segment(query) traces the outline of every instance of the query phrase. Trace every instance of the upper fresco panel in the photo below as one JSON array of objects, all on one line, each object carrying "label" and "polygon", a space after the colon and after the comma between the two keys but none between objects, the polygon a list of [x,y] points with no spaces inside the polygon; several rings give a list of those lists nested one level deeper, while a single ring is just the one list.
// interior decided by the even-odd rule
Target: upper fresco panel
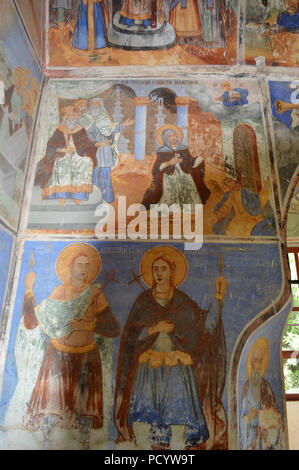
[{"label": "upper fresco panel", "polygon": [[13,230],[17,229],[27,166],[27,158],[39,95],[42,77],[38,62],[31,46],[30,42],[13,5],[7,1],[1,0],[0,5],[2,13],[0,19],[0,82],[4,93],[0,102],[0,219]]},{"label": "upper fresco panel", "polygon": [[75,69],[108,66],[210,65],[235,65],[237,55],[237,30],[238,2],[230,0],[142,0],[137,2],[133,0],[47,0],[45,8],[45,25],[46,35],[44,61],[45,71],[60,69]]},{"label": "upper fresco panel", "polygon": [[[195,224],[195,232],[211,236],[243,237],[276,235],[275,206],[272,194],[267,142],[262,112],[260,89],[256,81],[251,79],[236,79],[228,81],[226,76],[201,76],[196,80],[149,79],[145,80],[50,79],[45,87],[33,152],[35,157],[32,167],[32,193],[28,226],[29,231],[35,233],[69,234],[82,233],[99,236],[99,223],[111,231],[111,239],[117,233],[119,239],[131,238],[152,239],[155,227],[161,236],[170,210],[180,235],[181,221],[192,220]],[[204,210],[202,227],[197,215],[198,205]],[[173,239],[181,239],[172,225]]]},{"label": "upper fresco panel", "polygon": [[299,60],[299,4],[298,0],[248,0],[245,7],[244,1],[244,15],[245,19],[244,23],[245,63],[249,65],[255,65],[255,58],[261,56],[265,56],[267,66],[273,66],[294,67],[298,66]]}]

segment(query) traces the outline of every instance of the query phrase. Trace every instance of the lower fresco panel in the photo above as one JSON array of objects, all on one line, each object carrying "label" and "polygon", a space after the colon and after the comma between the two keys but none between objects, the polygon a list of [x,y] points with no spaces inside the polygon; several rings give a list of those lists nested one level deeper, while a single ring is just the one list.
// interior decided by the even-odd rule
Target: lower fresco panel
[{"label": "lower fresco panel", "polygon": [[[239,336],[249,323],[278,298],[282,282],[280,250],[277,244],[223,244],[207,243],[199,250],[186,250],[182,244],[92,242],[88,243],[72,242],[29,241],[25,243],[12,321],[1,398],[1,448],[40,449],[229,449],[229,429],[237,428],[237,423],[229,423],[230,398],[228,391],[231,358]],[[276,398],[281,400],[281,388]]]}]

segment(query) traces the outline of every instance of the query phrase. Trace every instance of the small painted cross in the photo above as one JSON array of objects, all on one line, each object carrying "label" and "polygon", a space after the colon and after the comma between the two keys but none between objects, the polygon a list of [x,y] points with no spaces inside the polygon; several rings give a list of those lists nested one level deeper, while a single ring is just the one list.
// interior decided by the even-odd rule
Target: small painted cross
[{"label": "small painted cross", "polygon": [[118,272],[117,268],[116,270],[115,268],[111,274],[108,274],[104,272],[101,273],[108,279],[105,283],[103,287],[104,290],[111,282],[114,282],[120,284],[120,283],[115,277],[115,276]]},{"label": "small painted cross", "polygon": [[130,285],[136,282],[144,291],[146,290],[142,284],[140,280],[142,276],[140,273],[139,277],[132,269],[131,271],[131,275],[132,273],[133,279],[127,283],[129,284],[127,285]]}]

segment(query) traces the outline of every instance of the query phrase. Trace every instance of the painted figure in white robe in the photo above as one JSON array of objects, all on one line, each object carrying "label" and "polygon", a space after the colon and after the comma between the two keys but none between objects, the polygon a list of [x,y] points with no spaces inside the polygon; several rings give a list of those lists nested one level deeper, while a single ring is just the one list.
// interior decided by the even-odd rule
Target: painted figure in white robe
[{"label": "painted figure in white robe", "polygon": [[49,140],[44,158],[40,160],[36,172],[35,183],[41,187],[43,199],[59,199],[60,203],[64,204],[67,199],[73,200],[76,204],[80,204],[81,200],[89,200],[89,194],[93,192],[93,170],[97,163],[96,156],[98,145],[90,141],[84,128],[79,124],[80,116],[75,110],[75,106],[67,106],[62,109],[62,122]]},{"label": "painted figure in white robe", "polygon": [[[114,198],[114,194],[111,177],[111,171],[116,165],[119,154],[118,145],[120,134],[124,128],[133,124],[134,120],[128,119],[123,122],[112,122],[104,106],[103,100],[97,96],[90,101],[89,109],[86,108],[86,113],[83,114],[80,121],[80,125],[86,129],[88,137],[91,141],[96,143],[98,147],[96,155],[97,161],[97,165],[93,173],[93,183],[100,188],[105,201],[109,203],[113,202]],[[77,105],[80,106],[84,100],[79,100]]]}]

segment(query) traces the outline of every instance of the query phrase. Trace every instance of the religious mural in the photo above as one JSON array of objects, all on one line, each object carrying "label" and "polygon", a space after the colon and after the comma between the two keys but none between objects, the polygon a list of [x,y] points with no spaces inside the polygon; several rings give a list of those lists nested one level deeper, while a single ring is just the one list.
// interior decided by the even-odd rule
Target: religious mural
[{"label": "religious mural", "polygon": [[[94,234],[103,208],[112,207],[115,212],[122,210],[120,196],[125,197],[127,208],[138,203],[143,210],[142,216],[150,218],[152,206],[159,212],[159,218],[163,219],[163,205],[169,207],[176,205],[179,211],[189,205],[192,219],[196,205],[203,204],[203,235],[274,236],[276,232],[268,158],[259,88],[254,80],[231,80],[213,76],[195,81],[165,80],[114,81],[50,80],[43,99],[44,112],[36,147],[36,163],[28,227],[33,233],[68,233],[79,230]],[[134,214],[128,211],[125,225],[134,224]],[[144,234],[138,238],[148,237]]]},{"label": "religious mural", "polygon": [[299,48],[299,7],[298,0],[248,0],[244,6],[244,17],[245,21],[244,28],[245,54],[245,63],[249,65],[255,65],[255,57],[265,56],[267,65],[278,66],[294,67],[298,66]]},{"label": "religious mural", "polygon": [[[182,244],[160,245],[151,243],[71,242],[28,241],[25,245],[11,330],[1,403],[1,448],[8,448],[17,444],[18,448],[106,448],[108,440],[114,449],[226,449],[228,445],[228,381],[232,354],[240,333],[248,323],[279,296],[282,277],[279,251],[276,244],[220,244],[206,243],[201,250],[187,251]],[[259,274],[268,280],[263,286],[254,281]],[[246,285],[241,281],[246,272]]]},{"label": "religious mural", "polygon": [[48,9],[46,21],[47,35],[46,60],[45,66],[49,70],[57,68],[72,68],[96,66],[190,64],[235,64],[237,55],[237,24],[238,2],[227,0],[155,0],[143,0],[138,2],[131,0],[105,0],[101,1],[89,0],[47,0]]},{"label": "religious mural", "polygon": [[282,377],[275,372],[274,364],[281,364],[280,353],[280,339],[286,320],[291,308],[291,302],[279,312],[276,318],[270,320],[251,337],[244,351],[240,362],[238,383],[240,391],[239,396],[239,435],[240,449],[247,450],[280,450],[285,448],[286,432],[285,412],[281,395],[282,389]]},{"label": "religious mural", "polygon": [[[292,68],[297,66],[298,1],[287,0],[149,0],[36,0],[0,2],[0,84],[5,83],[0,112],[0,229],[1,289],[0,449],[39,450],[186,450],[280,450],[289,447],[281,365],[281,337],[291,307],[286,235],[292,243],[298,239],[298,84]],[[160,75],[155,66],[177,66],[172,76],[166,67]],[[38,62],[42,63],[44,76],[42,93],[39,99],[42,76]],[[288,234],[283,224],[289,206]],[[264,56],[266,64],[276,69],[259,68]],[[22,223],[17,223],[22,202]],[[21,15],[26,31],[18,20]]]},{"label": "religious mural", "polygon": [[1,1],[0,8],[5,10],[0,19],[0,79],[4,84],[5,91],[4,100],[0,105],[0,216],[11,228],[16,229],[17,225],[27,163],[27,152],[31,136],[36,107],[38,101],[41,77],[41,73],[29,42],[12,5],[7,5],[7,2]]},{"label": "religious mural", "polygon": [[272,120],[275,138],[275,150],[278,169],[282,200],[285,201],[289,187],[294,177],[297,172],[297,168],[299,164],[299,131],[298,110],[299,106],[298,91],[298,81],[289,82],[269,81],[269,85],[271,101]]}]

